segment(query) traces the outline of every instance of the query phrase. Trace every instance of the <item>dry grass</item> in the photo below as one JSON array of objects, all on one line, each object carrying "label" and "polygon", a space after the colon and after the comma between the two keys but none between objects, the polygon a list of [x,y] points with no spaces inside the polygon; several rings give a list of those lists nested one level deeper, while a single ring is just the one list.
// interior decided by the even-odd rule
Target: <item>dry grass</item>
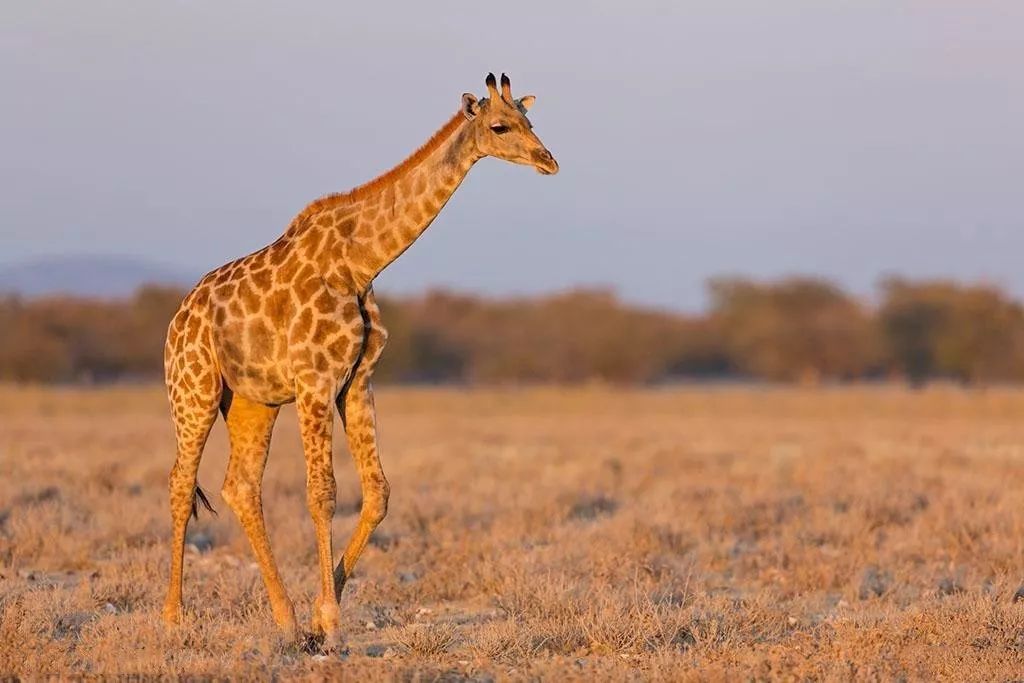
[{"label": "dry grass", "polygon": [[[1024,673],[1024,601],[1014,602],[1024,562],[1024,392],[872,389],[809,391],[773,389],[443,391],[385,390],[378,397],[385,464],[393,489],[391,513],[376,534],[342,600],[348,656],[312,657],[277,637],[244,535],[216,495],[226,463],[223,427],[216,427],[199,476],[222,513],[193,523],[186,569],[186,625],[169,633],[158,620],[167,566],[166,475],[172,460],[171,430],[159,388],[83,391],[6,388],[0,399],[0,673],[268,674],[304,678],[331,676],[413,679],[635,679],[1008,680]],[[313,532],[304,504],[303,469],[293,413],[287,409],[277,429],[265,494],[268,522],[284,575],[305,621],[315,589]],[[338,546],[353,527],[360,493],[343,447],[338,446]]]}]

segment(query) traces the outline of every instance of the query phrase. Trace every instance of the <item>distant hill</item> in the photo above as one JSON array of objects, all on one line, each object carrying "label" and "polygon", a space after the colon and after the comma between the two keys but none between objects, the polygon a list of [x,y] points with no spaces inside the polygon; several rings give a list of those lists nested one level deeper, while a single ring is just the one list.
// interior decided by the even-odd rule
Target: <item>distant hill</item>
[{"label": "distant hill", "polygon": [[89,256],[83,255],[40,258],[20,263],[0,264],[0,293],[15,293],[31,297],[58,294],[101,297],[123,297],[131,295],[141,284],[158,284],[185,287],[192,285],[198,279],[199,275],[142,259],[118,256]]}]

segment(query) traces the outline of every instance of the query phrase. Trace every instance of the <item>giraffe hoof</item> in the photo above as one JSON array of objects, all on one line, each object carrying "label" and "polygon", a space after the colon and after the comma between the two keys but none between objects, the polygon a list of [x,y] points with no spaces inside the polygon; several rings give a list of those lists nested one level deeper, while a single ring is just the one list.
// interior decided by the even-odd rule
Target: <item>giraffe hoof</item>
[{"label": "giraffe hoof", "polygon": [[314,604],[312,611],[311,620],[312,628],[315,633],[320,633],[329,635],[340,631],[340,608],[338,604],[332,600],[324,600],[318,598]]},{"label": "giraffe hoof", "polygon": [[338,604],[332,600],[325,600],[318,598],[313,605],[311,623],[313,633],[307,636],[303,649],[314,654],[343,654],[347,652],[341,636],[340,619],[340,609]]}]

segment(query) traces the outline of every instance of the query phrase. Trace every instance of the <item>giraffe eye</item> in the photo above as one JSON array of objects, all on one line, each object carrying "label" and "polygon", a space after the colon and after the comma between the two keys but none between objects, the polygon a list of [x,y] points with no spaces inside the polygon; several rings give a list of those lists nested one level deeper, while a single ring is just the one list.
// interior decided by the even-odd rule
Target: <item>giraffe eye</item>
[{"label": "giraffe eye", "polygon": [[508,132],[510,129],[509,127],[502,124],[495,124],[490,127],[493,132],[499,135],[502,135]]}]

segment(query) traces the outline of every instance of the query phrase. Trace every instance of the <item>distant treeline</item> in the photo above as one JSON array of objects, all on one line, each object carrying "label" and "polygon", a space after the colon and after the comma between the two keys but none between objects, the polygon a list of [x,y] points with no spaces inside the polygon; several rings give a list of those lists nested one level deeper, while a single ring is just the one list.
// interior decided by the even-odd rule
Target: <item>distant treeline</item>
[{"label": "distant treeline", "polygon": [[[582,290],[541,297],[498,300],[440,291],[409,298],[378,297],[391,336],[376,377],[385,382],[442,383],[584,382],[649,383],[687,379],[733,378],[789,382],[847,381],[861,379],[900,379],[915,383],[937,378],[973,383],[1024,381],[1024,307],[995,287],[940,281],[885,280],[880,287],[879,304],[870,307],[826,280],[796,277],[766,283],[736,278],[713,279],[709,284],[711,306],[706,314],[685,315],[627,305],[607,290]],[[31,299],[0,297],[0,380],[51,382],[97,382],[157,378],[162,374],[162,348],[167,324],[184,294],[178,290],[146,286],[128,300],[101,300],[67,297]]]}]

